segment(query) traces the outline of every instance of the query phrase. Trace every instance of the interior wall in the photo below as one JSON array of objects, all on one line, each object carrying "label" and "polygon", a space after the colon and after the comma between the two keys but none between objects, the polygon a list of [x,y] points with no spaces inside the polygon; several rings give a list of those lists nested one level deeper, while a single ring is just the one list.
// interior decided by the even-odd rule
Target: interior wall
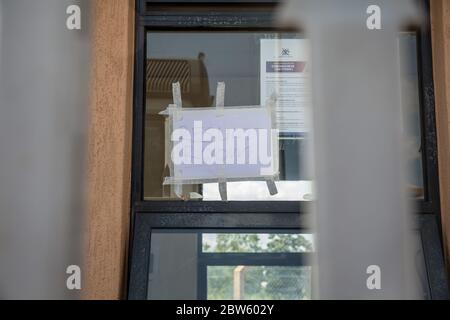
[{"label": "interior wall", "polygon": [[434,79],[435,91],[437,130],[439,171],[440,183],[441,213],[443,232],[444,250],[448,266],[450,255],[450,1],[446,0],[431,0],[432,38],[433,46]]},{"label": "interior wall", "polygon": [[132,91],[134,44],[134,0],[92,0],[93,14],[90,20],[93,24],[93,67],[91,77],[91,91],[89,139],[88,178],[87,198],[88,202],[85,253],[84,283],[83,298],[88,299],[119,299],[123,297],[125,282],[130,210],[132,116]]}]

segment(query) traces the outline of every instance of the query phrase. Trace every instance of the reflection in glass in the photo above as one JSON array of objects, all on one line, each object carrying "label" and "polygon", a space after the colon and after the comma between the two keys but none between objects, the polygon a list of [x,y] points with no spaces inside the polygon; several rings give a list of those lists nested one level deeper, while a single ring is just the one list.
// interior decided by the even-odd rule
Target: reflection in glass
[{"label": "reflection in glass", "polygon": [[[173,186],[163,186],[164,177],[170,176],[168,145],[170,135],[165,117],[159,114],[173,103],[172,90],[172,83],[180,82],[184,108],[215,106],[216,87],[218,82],[226,82],[225,106],[251,106],[264,104],[266,101],[260,101],[261,39],[296,39],[300,37],[295,33],[255,32],[147,32],[146,110],[145,131],[144,196],[146,200],[168,199],[180,200],[175,194]],[[244,181],[237,183],[228,183],[228,192],[229,200],[244,201],[268,200],[279,201],[308,201],[312,199],[313,190],[310,176],[303,166],[300,156],[306,148],[304,137],[283,137],[280,141],[280,179],[276,182],[279,194],[271,197],[265,183]],[[220,201],[218,183],[183,186],[183,200]]]},{"label": "reflection in glass", "polygon": [[[172,83],[180,82],[183,101],[183,107],[214,107],[217,82],[226,82],[225,106],[260,105],[261,57],[261,39],[301,39],[297,33],[256,32],[174,32],[147,32],[146,97],[144,164],[144,200],[168,199],[181,200],[175,193],[173,186],[163,186],[164,177],[170,176],[170,153],[168,149],[170,135],[166,118],[159,113],[173,103],[172,90]],[[264,182],[253,182],[245,181],[228,183],[228,199],[233,201],[310,201],[314,199],[314,190],[311,173],[305,164],[308,137],[286,137],[282,136],[280,140],[279,152],[280,176],[277,182],[278,195],[270,195]],[[417,47],[418,43],[416,33],[406,32],[400,34],[399,39],[401,66],[401,91],[404,119],[403,128],[407,141],[409,173],[408,178],[410,192],[414,198],[424,198],[421,134],[421,126],[418,60]],[[217,201],[221,199],[217,183],[183,186],[183,200]]]},{"label": "reflection in glass", "polygon": [[311,299],[311,267],[289,267],[267,266],[213,266],[208,268],[208,300],[302,300]]}]

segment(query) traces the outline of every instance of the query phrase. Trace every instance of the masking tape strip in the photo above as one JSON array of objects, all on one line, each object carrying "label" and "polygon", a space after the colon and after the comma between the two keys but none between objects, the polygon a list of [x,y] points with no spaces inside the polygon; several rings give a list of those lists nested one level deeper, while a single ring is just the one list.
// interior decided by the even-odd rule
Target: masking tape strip
[{"label": "masking tape strip", "polygon": [[228,197],[227,199],[227,183],[225,182],[219,182],[219,191],[222,201],[227,201]]},{"label": "masking tape strip", "polygon": [[[182,112],[182,106],[181,87],[179,82],[175,82],[177,83],[173,83],[172,87],[173,91],[173,98],[175,109],[175,119],[179,120],[181,116]],[[174,184],[173,188],[174,190],[175,195],[179,198],[183,199],[183,184]],[[177,173],[175,172],[173,164],[171,164],[172,175],[173,173],[176,181],[177,179],[178,181]],[[171,133],[173,129],[173,124],[174,118],[173,118],[169,120],[171,123]]]},{"label": "masking tape strip", "polygon": [[173,96],[174,104],[175,104],[177,108],[181,109],[182,107],[181,89],[180,84],[178,81],[177,83],[173,83],[172,87],[173,91]]},{"label": "masking tape strip", "polygon": [[[276,108],[278,97],[276,93],[273,93],[270,98],[266,103],[266,107],[271,115],[272,123],[272,152],[273,154],[272,161],[276,161],[276,163],[272,163],[273,168],[279,168],[279,159],[277,155],[275,158],[275,153],[278,154],[279,147],[278,143],[279,133],[276,127],[277,126],[276,113]],[[274,180],[275,178],[274,176],[266,181],[269,192],[271,196],[278,194],[277,187]]]},{"label": "masking tape strip", "polygon": [[[201,184],[225,182],[219,178],[194,178],[196,179],[185,178],[165,177],[162,185],[174,185],[178,184],[183,185]],[[265,182],[269,180],[276,180],[279,178],[279,174],[268,176],[253,176],[226,178],[226,182],[233,182],[254,181],[258,181]]]},{"label": "masking tape strip", "polygon": [[271,196],[278,194],[277,186],[276,185],[273,179],[271,180],[267,180],[266,182],[270,195],[273,195]]},{"label": "masking tape strip", "polygon": [[[224,114],[225,100],[225,90],[226,86],[224,82],[219,82],[217,86],[216,101],[216,107],[218,114],[218,116],[223,116]],[[227,193],[227,183],[226,178],[224,174],[224,170],[223,165],[220,169],[219,176],[219,191],[222,201],[227,201],[228,198]]]},{"label": "masking tape strip", "polygon": [[224,115],[225,99],[225,90],[226,86],[224,82],[219,82],[217,86],[216,101],[216,107],[218,111],[219,116],[223,116]]}]

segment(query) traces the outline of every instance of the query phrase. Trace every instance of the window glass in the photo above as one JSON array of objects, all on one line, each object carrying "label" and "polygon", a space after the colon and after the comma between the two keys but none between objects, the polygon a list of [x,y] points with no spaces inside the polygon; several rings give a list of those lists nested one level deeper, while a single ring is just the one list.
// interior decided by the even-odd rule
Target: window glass
[{"label": "window glass", "polygon": [[[170,133],[167,116],[159,114],[173,103],[172,83],[180,82],[183,108],[214,107],[216,103],[216,88],[218,82],[226,82],[225,107],[265,105],[266,101],[261,101],[261,43],[265,40],[283,39],[297,41],[301,41],[300,36],[295,33],[235,32],[148,32],[147,37],[146,116],[145,129],[145,151],[144,196],[146,200],[171,199],[180,199],[173,185],[163,185],[164,178],[171,175],[170,161],[171,153],[169,149]],[[305,136],[280,134],[278,158],[280,174],[276,181],[278,191],[277,195],[271,195],[265,181],[242,181],[228,182],[228,200],[246,201],[259,200],[294,200],[307,201],[312,199],[313,187],[310,175],[300,156],[306,152]],[[207,182],[200,184],[183,185],[183,199],[210,201],[221,200],[218,183],[214,182]],[[285,126],[296,126],[295,112],[276,112],[277,123],[282,121]],[[303,70],[304,66],[296,62],[291,65],[280,65],[270,61],[262,64],[271,71],[292,67],[294,71]],[[286,86],[283,98],[289,101],[289,95],[296,91],[298,83],[294,82]],[[275,48],[289,63],[289,48]],[[272,90],[275,81],[268,79],[262,90]],[[249,117],[248,124],[254,121]]]},{"label": "window glass", "polygon": [[[314,187],[311,174],[304,161],[307,157],[308,134],[286,134],[286,126],[294,128],[307,119],[299,120],[292,104],[309,99],[297,92],[305,92],[305,83],[282,80],[274,80],[276,76],[266,78],[264,71],[280,71],[284,76],[283,69],[291,67],[293,71],[303,70],[304,66],[293,58],[286,58],[293,53],[282,45],[278,48],[280,56],[273,59],[286,59],[286,64],[275,61],[266,61],[263,52],[264,41],[277,39],[282,40],[304,41],[301,36],[295,33],[255,32],[185,32],[153,31],[147,33],[146,94],[144,169],[144,200],[179,200],[218,201],[222,199],[217,181],[206,181],[199,183],[186,184],[181,187],[171,184],[164,184],[165,179],[173,173],[171,166],[171,139],[170,122],[166,115],[160,114],[173,102],[172,83],[180,82],[183,107],[187,109],[204,107],[213,108],[216,104],[216,88],[218,82],[226,82],[225,107],[265,105],[262,92],[272,86],[278,86],[285,107],[281,109],[277,107],[276,120],[277,126],[280,131],[278,146],[279,177],[275,178],[278,194],[271,194],[265,181],[257,181],[247,180],[227,182],[227,195],[229,201],[309,201],[314,199]],[[407,138],[408,183],[411,195],[415,198],[424,198],[424,190],[422,157],[419,71],[417,49],[417,37],[415,32],[400,33],[399,40],[401,67],[401,93],[404,122],[402,126]],[[251,124],[254,119],[249,118],[247,123]]]},{"label": "window glass", "polygon": [[300,255],[306,255],[313,251],[313,238],[311,234],[283,233],[254,233],[250,232],[234,233],[223,233],[181,230],[153,230],[151,238],[151,249],[149,269],[148,299],[155,300],[166,299],[170,300],[177,299],[195,300],[200,299],[309,299],[311,292],[311,269],[308,260]]}]

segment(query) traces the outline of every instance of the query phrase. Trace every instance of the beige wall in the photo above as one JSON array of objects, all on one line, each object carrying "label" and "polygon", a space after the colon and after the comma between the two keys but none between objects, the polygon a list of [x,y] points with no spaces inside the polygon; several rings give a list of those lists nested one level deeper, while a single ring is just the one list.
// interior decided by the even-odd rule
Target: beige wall
[{"label": "beige wall", "polygon": [[129,223],[131,162],[132,102],[133,57],[134,51],[134,0],[93,0],[93,51],[92,90],[90,110],[88,176],[88,209],[86,243],[85,279],[84,297],[88,299],[121,299],[124,292]]},{"label": "beige wall", "polygon": [[450,247],[450,0],[431,0],[432,32],[434,73],[436,108],[437,127],[438,137],[438,154],[440,183],[441,211],[443,229],[444,245],[444,249],[447,261],[449,261]]}]

